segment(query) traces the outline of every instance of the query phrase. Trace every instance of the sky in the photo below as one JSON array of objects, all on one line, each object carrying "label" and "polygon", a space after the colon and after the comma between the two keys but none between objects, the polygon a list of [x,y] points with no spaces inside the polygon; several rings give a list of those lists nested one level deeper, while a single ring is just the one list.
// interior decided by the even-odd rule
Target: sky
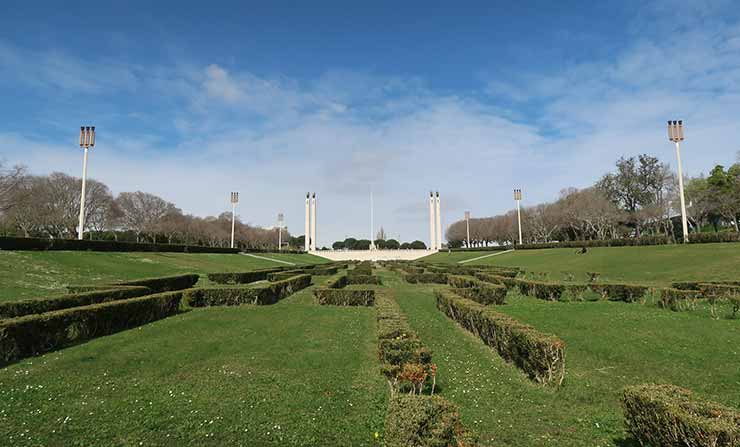
[{"label": "sky", "polygon": [[35,2],[4,0],[0,5],[0,161],[25,164],[34,175],[56,171],[81,176],[82,152],[77,144],[79,125],[96,125],[97,139],[89,160],[89,176],[108,184],[114,193],[140,190],[154,193],[178,205],[184,212],[204,216],[230,210],[229,191],[240,191],[239,215],[244,222],[271,227],[281,211],[292,234],[302,235],[305,192],[318,194],[317,237],[319,246],[347,237],[369,236],[369,193],[374,192],[376,232],[382,225],[389,236],[404,240],[429,239],[427,197],[430,190],[440,191],[443,228],[461,218],[468,209],[474,218],[499,214],[513,208],[513,188],[522,188],[525,206],[556,199],[561,188],[590,186],[621,157],[648,152],[675,167],[675,149],[667,139],[666,120],[684,119],[687,139],[682,146],[683,173],[694,176],[735,161],[740,147],[740,11],[732,1],[649,1],[321,2],[164,2]]}]

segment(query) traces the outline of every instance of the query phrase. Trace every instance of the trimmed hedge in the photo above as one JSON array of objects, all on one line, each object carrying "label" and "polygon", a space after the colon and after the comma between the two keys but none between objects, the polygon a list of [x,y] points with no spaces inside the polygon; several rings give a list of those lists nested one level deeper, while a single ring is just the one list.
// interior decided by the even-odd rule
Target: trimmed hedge
[{"label": "trimmed hedge", "polygon": [[184,274],[180,275],[161,277],[148,278],[122,282],[113,283],[112,285],[119,286],[136,286],[147,287],[154,293],[160,293],[168,291],[174,291],[187,289],[192,287],[199,281],[199,275],[195,274]]},{"label": "trimmed hedge", "polygon": [[591,283],[587,285],[591,290],[599,294],[603,297],[611,301],[617,301],[632,302],[637,301],[643,297],[650,289],[648,286],[631,284],[605,283]]},{"label": "trimmed hedge", "polygon": [[430,273],[417,273],[401,274],[404,280],[409,283],[424,283],[447,284],[448,279],[448,275],[445,273]]},{"label": "trimmed hedge", "polygon": [[380,277],[374,275],[354,274],[347,274],[348,284],[353,285],[363,284],[380,285],[381,283]]},{"label": "trimmed hedge", "polygon": [[467,276],[448,275],[448,283],[452,286],[455,293],[484,305],[495,304],[499,305],[504,304],[507,292],[506,286],[486,283],[475,278]]},{"label": "trimmed hedge", "polygon": [[445,447],[452,446],[463,447],[472,446],[476,443],[472,438],[463,428],[457,406],[438,396],[412,395],[398,394],[391,397],[386,418],[385,445],[389,447]]},{"label": "trimmed hedge", "polygon": [[240,286],[222,287],[210,287],[189,289],[184,291],[184,300],[186,304],[192,307],[223,306],[248,304],[263,305],[273,304],[297,291],[307,287],[311,284],[311,276],[304,274],[280,281],[269,283],[255,287]]},{"label": "trimmed hedge", "polygon": [[315,288],[313,292],[318,304],[323,305],[352,306],[373,306],[375,299],[375,290],[370,290],[331,288]]},{"label": "trimmed hedge", "polygon": [[515,284],[517,285],[520,294],[535,297],[539,299],[551,301],[559,301],[566,288],[565,284],[538,281],[524,280],[515,280]]},{"label": "trimmed hedge", "polygon": [[627,431],[642,445],[661,446],[692,446],[733,447],[740,446],[740,411],[709,401],[694,396],[690,390],[670,385],[645,384],[625,388],[622,398],[622,405],[624,412]]},{"label": "trimmed hedge", "polygon": [[164,293],[61,310],[0,321],[0,366],[31,356],[58,349],[75,343],[110,334],[158,320],[177,313],[183,293],[178,291]]},{"label": "trimmed hedge", "polygon": [[287,267],[277,267],[275,268],[261,269],[252,271],[244,272],[209,273],[207,276],[210,281],[221,284],[245,284],[267,279],[268,274],[287,270]]},{"label": "trimmed hedge", "polygon": [[498,275],[479,272],[474,275],[477,279],[482,281],[494,284],[504,285],[508,289],[512,288],[517,287],[517,280],[513,278]]},{"label": "trimmed hedge", "polygon": [[311,275],[322,276],[328,276],[333,275],[337,273],[339,269],[339,267],[328,267],[324,268],[314,268],[310,270]]},{"label": "trimmed hedge", "polygon": [[671,288],[664,288],[659,291],[660,295],[659,302],[659,306],[675,311],[680,311],[685,310],[693,305],[693,302],[699,298],[699,292],[692,290],[683,290]]},{"label": "trimmed hedge", "polygon": [[513,363],[538,383],[561,385],[565,375],[564,356],[565,343],[557,337],[545,334],[504,314],[499,313],[468,299],[460,297],[450,290],[436,290],[437,308],[469,331],[477,335],[488,345],[496,350],[503,359]]},{"label": "trimmed hedge", "polygon": [[62,295],[53,297],[6,302],[0,303],[0,319],[14,318],[34,314],[39,314],[64,309],[106,302],[127,299],[152,294],[151,290],[145,287],[130,286],[132,287],[126,287],[112,288],[87,292]]},{"label": "trimmed hedge", "polygon": [[291,278],[298,275],[305,274],[307,273],[302,270],[289,270],[280,272],[270,273],[267,276],[267,281],[272,282],[280,281]]},{"label": "trimmed hedge", "polygon": [[5,237],[0,237],[0,250],[57,250],[80,251],[125,252],[170,252],[193,253],[213,253],[234,254],[239,253],[239,249],[185,245],[165,244],[153,244],[109,241],[35,238]]}]

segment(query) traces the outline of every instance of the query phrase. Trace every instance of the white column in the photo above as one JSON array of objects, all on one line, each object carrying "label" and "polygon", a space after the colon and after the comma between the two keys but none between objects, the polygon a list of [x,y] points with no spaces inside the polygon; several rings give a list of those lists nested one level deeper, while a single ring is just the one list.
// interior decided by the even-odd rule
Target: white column
[{"label": "white column", "polygon": [[231,242],[230,247],[234,249],[234,243],[235,223],[235,209],[236,205],[232,200],[232,213],[231,234]]},{"label": "white column", "polygon": [[316,193],[313,193],[311,201],[311,249],[315,251],[317,249],[316,234]]},{"label": "white column", "polygon": [[430,237],[430,241],[429,250],[436,250],[436,245],[435,214],[435,202],[434,197],[432,192],[430,192],[429,203],[429,217]]},{"label": "white column", "polygon": [[310,240],[311,236],[310,231],[310,193],[307,193],[306,197],[305,206],[305,251],[309,252],[310,248]]},{"label": "white column", "polygon": [[82,183],[81,200],[80,207],[79,222],[78,239],[81,240],[83,239],[84,225],[84,218],[86,194],[86,178],[87,174],[88,154],[88,148],[84,147],[83,168]]},{"label": "white column", "polygon": [[374,250],[375,249],[374,240],[375,239],[374,234],[374,208],[373,193],[371,190],[370,195],[370,245],[369,250]]},{"label": "white column", "polygon": [[680,144],[677,140],[675,143],[676,148],[677,162],[678,175],[680,195],[680,199],[682,218],[683,239],[684,243],[689,243],[689,237],[687,221],[687,216],[685,202],[683,182],[682,173],[682,166],[680,154]]},{"label": "white column", "polygon": [[439,193],[437,190],[435,203],[436,207],[436,234],[437,250],[441,250],[442,246],[442,242],[441,219],[441,213],[440,198]]},{"label": "white column", "polygon": [[522,234],[521,221],[520,204],[520,200],[516,200],[517,206],[518,229],[519,243],[521,246],[522,244]]}]

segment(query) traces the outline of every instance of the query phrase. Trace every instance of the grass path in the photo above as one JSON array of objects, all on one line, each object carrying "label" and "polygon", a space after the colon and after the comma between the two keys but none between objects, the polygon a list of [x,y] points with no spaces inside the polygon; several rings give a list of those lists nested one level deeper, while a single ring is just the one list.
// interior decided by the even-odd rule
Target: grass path
[{"label": "grass path", "polygon": [[740,408],[740,374],[737,369],[740,359],[740,325],[737,320],[712,320],[700,313],[675,313],[638,304],[601,302],[593,303],[552,303],[511,295],[507,299],[509,304],[497,308],[545,332],[556,334],[566,341],[566,379],[561,389],[543,388],[529,381],[518,369],[506,363],[492,350],[437,310],[432,287],[404,284],[396,274],[384,273],[384,284],[395,286],[397,299],[413,328],[433,351],[434,360],[439,366],[439,383],[446,397],[460,406],[464,423],[480,435],[485,444],[501,446],[627,446],[632,444],[624,440],[623,420],[618,401],[621,390],[625,385],[652,381],[686,386],[703,396]]},{"label": "grass path", "polygon": [[[282,265],[272,261],[234,254],[135,253],[119,253],[64,251],[36,252],[32,251],[0,251],[0,301],[7,300],[48,296],[65,292],[65,286],[72,284],[91,284],[109,281],[188,273],[200,273],[236,271],[243,271]],[[321,258],[306,254],[270,254],[273,258],[299,264],[311,264],[328,262]]]},{"label": "grass path", "polygon": [[[576,280],[583,281],[587,279],[587,272],[601,272],[603,280],[615,282],[623,281],[662,285],[675,281],[700,279],[709,280],[740,280],[740,243],[723,243],[721,244],[705,244],[623,247],[610,247],[590,248],[586,254],[576,255],[574,249],[517,250],[504,256],[494,256],[469,262],[465,265],[486,264],[493,265],[516,266],[529,271],[548,272],[551,279],[562,279],[568,274],[573,274]],[[435,254],[422,259],[429,262],[456,263],[498,252],[454,252]]]}]

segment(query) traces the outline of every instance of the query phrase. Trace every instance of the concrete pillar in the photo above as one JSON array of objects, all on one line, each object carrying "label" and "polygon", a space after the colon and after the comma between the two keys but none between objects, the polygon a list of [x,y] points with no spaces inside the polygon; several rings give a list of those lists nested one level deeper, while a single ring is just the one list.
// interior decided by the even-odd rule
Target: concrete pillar
[{"label": "concrete pillar", "polygon": [[438,190],[436,193],[435,205],[436,207],[436,234],[437,250],[442,250],[442,240],[441,217],[441,213],[440,198]]},{"label": "concrete pillar", "polygon": [[305,208],[305,251],[310,251],[310,240],[311,236],[310,231],[310,193],[307,193],[306,197]]},{"label": "concrete pillar", "polygon": [[316,193],[313,193],[313,196],[311,200],[311,247],[314,252],[317,248],[316,235]]},{"label": "concrete pillar", "polygon": [[429,201],[429,219],[430,235],[430,239],[429,250],[436,250],[436,245],[435,214],[435,200],[432,192],[430,192]]}]

